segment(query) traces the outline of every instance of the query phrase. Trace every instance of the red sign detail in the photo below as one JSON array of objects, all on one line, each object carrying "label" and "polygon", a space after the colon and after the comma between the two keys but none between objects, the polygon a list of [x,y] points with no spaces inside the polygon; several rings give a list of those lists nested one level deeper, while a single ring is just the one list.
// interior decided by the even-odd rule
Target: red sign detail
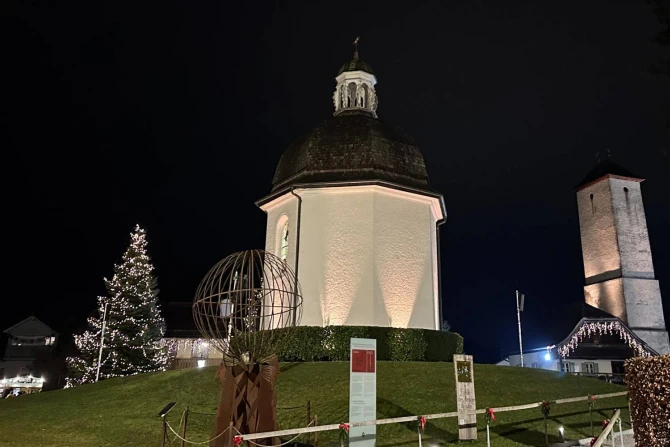
[{"label": "red sign detail", "polygon": [[368,350],[354,349],[351,354],[352,358],[352,372],[365,373],[375,373],[375,350]]}]

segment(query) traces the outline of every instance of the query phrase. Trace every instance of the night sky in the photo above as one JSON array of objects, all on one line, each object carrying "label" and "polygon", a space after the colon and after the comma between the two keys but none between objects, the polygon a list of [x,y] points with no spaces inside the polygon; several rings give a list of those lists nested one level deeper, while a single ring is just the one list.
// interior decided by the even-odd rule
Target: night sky
[{"label": "night sky", "polygon": [[656,272],[664,297],[666,321],[670,321],[670,148],[670,81],[647,73],[662,51],[650,41],[660,28],[649,4],[642,0],[561,2],[461,0],[448,2],[221,2],[16,2],[6,10],[3,68],[4,149],[5,213],[2,329],[32,314],[66,335],[83,326],[115,263],[119,262],[135,222],[146,226],[163,301],[190,301],[202,276],[216,261],[237,250],[264,247],[266,218],[253,202],[269,193],[275,165],[290,141],[333,113],[332,96],[338,67],[352,56],[352,40],[361,35],[360,55],[377,74],[380,118],[400,126],[416,139],[424,154],[432,187],[444,194],[449,219],[441,229],[444,318],[466,339],[466,349],[479,361],[492,361],[516,347],[515,288],[527,294],[523,319],[525,348],[559,342],[579,320],[584,281],[574,187],[609,148],[613,160],[641,177]]}]

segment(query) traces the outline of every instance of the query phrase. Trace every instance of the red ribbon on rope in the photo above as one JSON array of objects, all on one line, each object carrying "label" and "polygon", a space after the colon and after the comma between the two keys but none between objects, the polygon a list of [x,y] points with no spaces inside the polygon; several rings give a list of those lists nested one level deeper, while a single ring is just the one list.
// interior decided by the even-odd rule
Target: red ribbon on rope
[{"label": "red ribbon on rope", "polygon": [[344,432],[349,433],[349,425],[344,423],[343,423],[339,425],[339,428],[344,431]]},{"label": "red ribbon on rope", "polygon": [[605,419],[604,421],[603,419],[602,425],[603,430],[609,423],[609,420]]},{"label": "red ribbon on rope", "polygon": [[421,431],[425,431],[426,419],[424,416],[420,416],[419,419]]},{"label": "red ribbon on rope", "polygon": [[493,408],[488,408],[486,411],[487,417],[491,419],[492,421],[496,421],[495,413]]},{"label": "red ribbon on rope", "polygon": [[595,443],[597,440],[597,438],[593,437],[590,442],[590,447],[592,447]]},{"label": "red ribbon on rope", "polygon": [[542,413],[545,418],[549,416],[550,412],[550,402],[548,401],[544,401],[542,405]]},{"label": "red ribbon on rope", "polygon": [[235,445],[238,446],[241,444],[242,444],[243,440],[241,436],[235,436],[233,440]]},{"label": "red ribbon on rope", "polygon": [[595,401],[596,399],[597,398],[593,395],[589,396],[589,397],[591,401]]}]

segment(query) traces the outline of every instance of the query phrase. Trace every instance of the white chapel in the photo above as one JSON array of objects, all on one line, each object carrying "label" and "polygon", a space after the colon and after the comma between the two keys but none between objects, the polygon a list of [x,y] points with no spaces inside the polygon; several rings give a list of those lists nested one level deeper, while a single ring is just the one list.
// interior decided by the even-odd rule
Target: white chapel
[{"label": "white chapel", "polygon": [[355,325],[439,329],[442,321],[439,239],[439,227],[447,220],[443,195],[430,189],[424,159],[414,140],[398,127],[377,118],[377,80],[369,64],[360,59],[357,50],[351,60],[342,65],[335,80],[334,114],[291,143],[278,161],[270,194],[256,203],[267,215],[266,250],[280,257],[297,275],[303,298],[303,312],[301,324],[306,326]]}]

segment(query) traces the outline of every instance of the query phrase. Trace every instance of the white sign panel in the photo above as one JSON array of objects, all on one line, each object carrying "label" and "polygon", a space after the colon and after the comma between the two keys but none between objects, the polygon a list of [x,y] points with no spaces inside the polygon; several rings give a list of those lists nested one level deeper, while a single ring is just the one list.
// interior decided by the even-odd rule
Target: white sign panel
[{"label": "white sign panel", "polygon": [[[349,422],[355,422],[371,421],[376,419],[376,339],[362,339],[352,338],[350,350],[350,385],[349,408]],[[350,427],[349,442],[357,447],[374,447],[376,443],[376,425],[358,427]]]}]

